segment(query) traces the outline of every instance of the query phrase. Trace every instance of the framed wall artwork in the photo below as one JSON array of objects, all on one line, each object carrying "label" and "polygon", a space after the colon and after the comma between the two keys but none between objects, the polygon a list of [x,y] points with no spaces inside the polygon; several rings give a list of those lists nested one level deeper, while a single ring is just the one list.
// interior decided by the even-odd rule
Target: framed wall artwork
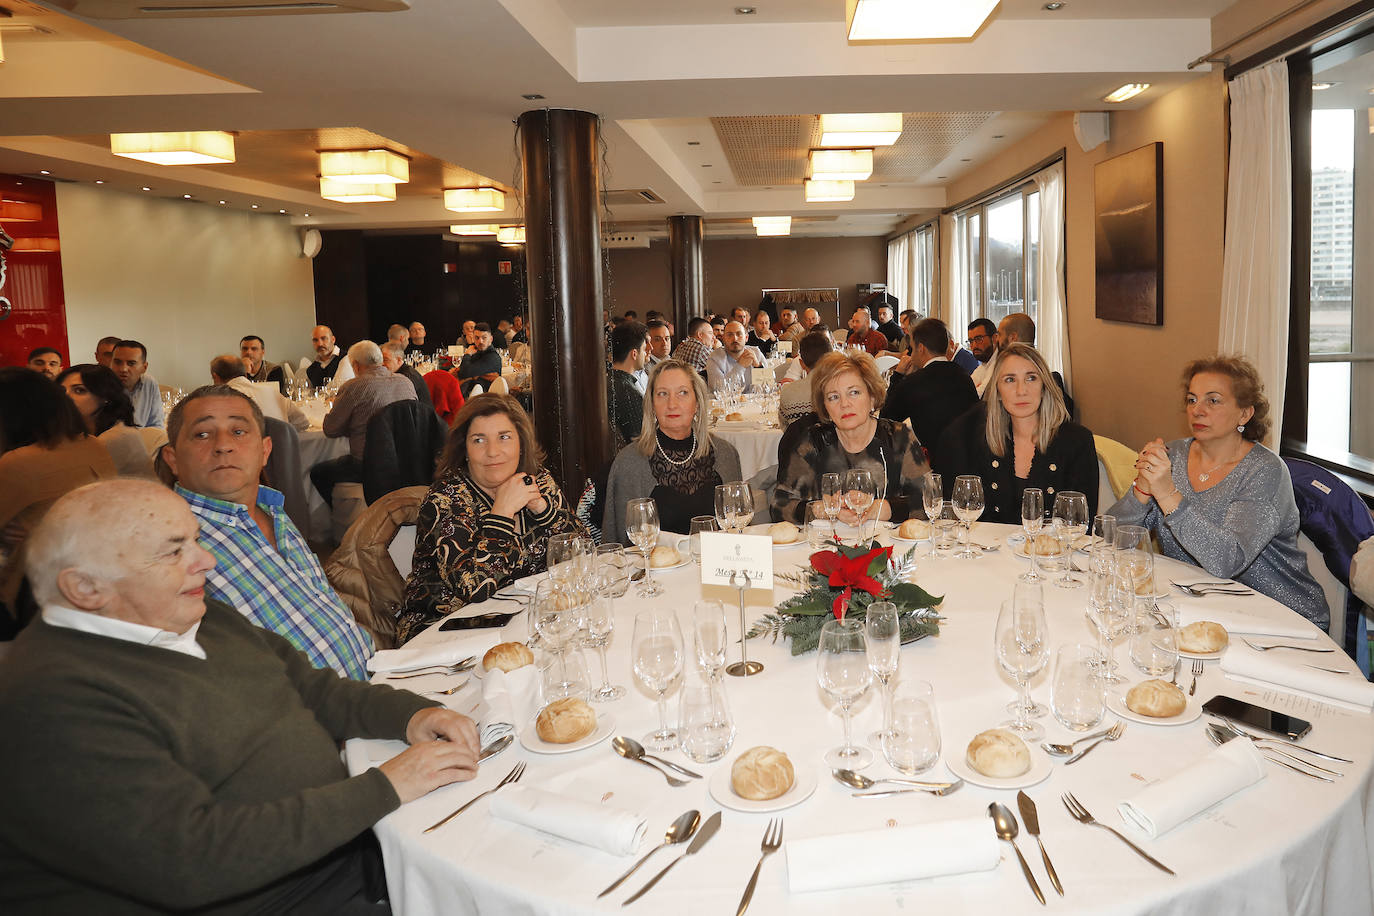
[{"label": "framed wall artwork", "polygon": [[1096,318],[1157,326],[1163,324],[1163,293],[1162,142],[1155,142],[1095,165],[1095,286]]}]

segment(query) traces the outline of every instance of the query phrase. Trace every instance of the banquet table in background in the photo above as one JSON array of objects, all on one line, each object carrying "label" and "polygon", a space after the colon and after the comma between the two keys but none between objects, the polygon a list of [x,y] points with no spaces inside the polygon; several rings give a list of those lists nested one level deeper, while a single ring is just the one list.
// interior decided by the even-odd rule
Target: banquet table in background
[{"label": "banquet table in background", "polygon": [[[786,852],[766,860],[749,913],[764,914],[1040,912],[1214,914],[1360,913],[1374,912],[1374,734],[1370,714],[1229,680],[1212,660],[1198,683],[1198,701],[1220,692],[1293,710],[1315,723],[1305,744],[1357,761],[1330,785],[1266,764],[1265,779],[1153,840],[1122,822],[1116,805],[1210,752],[1204,718],[1177,727],[1129,723],[1123,737],[1068,767],[1053,761],[1047,780],[1025,790],[1038,803],[1043,839],[1067,893],[1058,899],[1047,881],[1033,840],[1022,831],[1021,846],[1050,900],[1046,910],[1032,898],[1008,843],[995,870],[832,891],[788,894]],[[734,912],[755,862],[769,815],[725,809],[721,831],[699,853],[680,864],[643,900],[622,911],[621,901],[671,858],[663,851],[619,890],[598,901],[595,895],[634,862],[491,817],[486,799],[427,836],[420,831],[495,783],[518,762],[528,763],[522,784],[639,812],[648,819],[648,848],[679,813],[696,807],[704,816],[723,808],[708,792],[707,781],[746,748],[767,743],[788,753],[798,771],[814,774],[820,783],[810,799],[774,815],[785,819],[785,840],[985,816],[992,800],[1015,807],[1015,792],[968,785],[943,798],[917,793],[880,800],[855,799],[830,776],[821,755],[841,740],[841,722],[817,689],[815,653],[792,657],[784,644],[755,639],[748,652],[767,666],[761,676],[725,682],[738,734],[724,760],[699,766],[675,751],[666,755],[708,777],[671,789],[659,775],[614,755],[608,742],[561,756],[532,753],[519,743],[484,765],[475,781],[443,788],[390,814],[377,825],[394,906],[398,914],[639,912],[693,914]],[[923,558],[915,580],[944,599],[942,633],[903,648],[901,676],[933,683],[943,738],[943,758],[927,776],[946,779],[945,759],[962,756],[970,736],[1005,720],[1014,689],[994,660],[992,631],[998,609],[1025,563],[1005,547],[975,559]],[[615,602],[616,628],[610,652],[611,679],[630,688],[626,699],[595,707],[615,719],[614,733],[639,738],[657,724],[654,702],[632,676],[629,647],[634,615],[645,604],[631,592]],[[1084,614],[1085,591],[1045,587],[1051,646],[1095,640]],[[1059,796],[1072,791],[1099,820],[1117,828],[1176,871],[1176,878],[1160,873],[1103,830],[1072,821]],[[689,621],[693,603],[703,595],[695,567],[656,573],[666,592],[659,602]],[[1230,610],[1308,625],[1264,596],[1176,601],[1185,612],[1219,600]],[[347,752],[353,772],[387,759],[400,745],[353,740]],[[880,725],[880,699],[872,690],[857,708],[853,732],[859,741]],[[751,591],[747,616],[751,623],[784,597]],[[453,677],[429,676],[391,683],[428,691],[452,686]],[[999,543],[1011,527],[978,523],[973,538],[985,544]],[[780,568],[805,562],[810,550],[805,545],[774,551]],[[478,699],[476,682],[444,702],[467,713]],[[1162,558],[1157,567],[1160,581],[1199,571]],[[430,628],[410,645],[474,638]],[[1042,720],[1051,742],[1075,738],[1048,716]],[[723,595],[732,639],[739,630],[732,592]],[[1048,671],[1032,682],[1036,699],[1049,703]],[[507,627],[506,637],[523,641],[527,624],[522,614]],[[893,774],[880,756],[865,772],[874,778]],[[1320,655],[1324,663],[1356,670],[1343,654]],[[1120,643],[1116,658],[1133,681],[1139,679]],[[866,849],[855,843],[848,855],[863,857]],[[829,867],[846,868],[843,852]]]},{"label": "banquet table in background", "polygon": [[738,412],[745,419],[732,421],[717,416],[710,432],[733,445],[739,455],[743,480],[749,480],[760,470],[778,464],[778,444],[783,431],[777,427],[776,401],[769,401],[766,409],[760,401],[746,401],[740,405],[729,408],[730,413]]}]

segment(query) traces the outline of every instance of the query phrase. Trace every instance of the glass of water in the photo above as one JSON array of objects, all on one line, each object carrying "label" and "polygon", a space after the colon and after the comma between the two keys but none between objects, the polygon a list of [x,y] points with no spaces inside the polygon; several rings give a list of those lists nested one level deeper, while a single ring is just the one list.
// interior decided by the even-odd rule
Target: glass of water
[{"label": "glass of water", "polygon": [[1102,720],[1104,713],[1101,675],[1105,667],[1104,660],[1095,647],[1079,644],[1066,644],[1057,649],[1053,676],[1051,707],[1055,718],[1069,730],[1082,732],[1097,726]]},{"label": "glass of water", "polygon": [[902,680],[893,689],[891,726],[883,738],[882,747],[885,759],[893,769],[904,775],[917,775],[931,768],[938,759],[941,751],[941,735],[932,687],[928,682],[917,680]]},{"label": "glass of water", "polygon": [[735,729],[727,702],[723,683],[713,681],[705,684],[686,686],[681,690],[679,728],[683,753],[696,763],[708,763],[722,759],[733,745]]}]

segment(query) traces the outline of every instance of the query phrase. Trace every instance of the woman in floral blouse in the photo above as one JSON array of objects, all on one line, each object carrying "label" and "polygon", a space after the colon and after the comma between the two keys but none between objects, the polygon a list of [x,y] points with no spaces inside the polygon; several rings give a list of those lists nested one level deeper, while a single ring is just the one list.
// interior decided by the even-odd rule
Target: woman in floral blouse
[{"label": "woman in floral blouse", "polygon": [[518,401],[507,395],[488,393],[469,400],[458,413],[433,484],[419,510],[413,564],[398,622],[398,639],[402,643],[457,608],[483,600],[516,579],[545,570],[548,538],[559,533],[588,533],[570,511],[557,484],[542,466],[543,456],[535,440],[532,423]]}]

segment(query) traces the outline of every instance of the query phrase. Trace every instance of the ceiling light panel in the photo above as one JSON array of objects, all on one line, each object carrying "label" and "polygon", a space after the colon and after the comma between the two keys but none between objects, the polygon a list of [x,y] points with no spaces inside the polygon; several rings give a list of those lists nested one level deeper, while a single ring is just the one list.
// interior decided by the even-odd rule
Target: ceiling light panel
[{"label": "ceiling light panel", "polygon": [[805,198],[807,202],[840,202],[853,200],[855,194],[855,185],[853,181],[829,181],[807,180],[805,184]]},{"label": "ceiling light panel", "polygon": [[505,194],[496,188],[487,188],[464,188],[444,190],[444,207],[454,212],[499,212],[505,209]]},{"label": "ceiling light panel", "polygon": [[504,244],[523,244],[526,240],[526,232],[524,226],[516,226],[514,227],[501,227],[497,233],[497,240]]},{"label": "ceiling light panel", "polygon": [[408,183],[409,179],[409,159],[387,149],[319,151],[320,173],[322,177],[346,183],[365,184]]},{"label": "ceiling light panel", "polygon": [[856,181],[867,180],[873,172],[873,149],[847,150],[835,150],[817,149],[810,152],[810,170],[812,179],[822,181]]},{"label": "ceiling light panel", "polygon": [[157,133],[118,133],[110,135],[111,152],[115,155],[165,166],[225,164],[235,162],[234,136],[225,131],[190,131]]},{"label": "ceiling light panel", "polygon": [[1103,98],[1104,101],[1110,103],[1119,103],[1127,101],[1139,95],[1149,88],[1151,84],[1147,83],[1127,83]]},{"label": "ceiling light panel", "polygon": [[768,217],[753,217],[752,222],[755,228],[756,235],[761,237],[786,236],[790,234],[791,216],[770,216]]},{"label": "ceiling light panel", "polygon": [[323,198],[343,203],[387,202],[396,200],[396,187],[394,183],[371,184],[371,185],[337,181],[332,179],[320,178],[320,193]]},{"label": "ceiling light panel", "polygon": [[824,114],[820,115],[821,135],[820,147],[882,147],[894,145],[902,134],[903,117],[900,113]]},{"label": "ceiling light panel", "polygon": [[951,40],[971,38],[977,33],[998,5],[999,0],[846,0],[849,41]]},{"label": "ceiling light panel", "polygon": [[463,236],[497,236],[500,227],[494,224],[455,224],[450,226],[451,233]]}]

